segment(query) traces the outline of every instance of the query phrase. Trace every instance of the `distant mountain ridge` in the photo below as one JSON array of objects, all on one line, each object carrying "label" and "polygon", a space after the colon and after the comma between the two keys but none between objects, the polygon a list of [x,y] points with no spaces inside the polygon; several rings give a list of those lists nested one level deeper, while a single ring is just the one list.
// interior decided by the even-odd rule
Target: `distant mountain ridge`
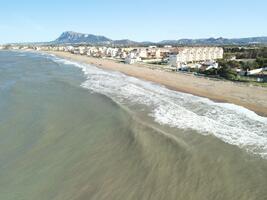
[{"label": "distant mountain ridge", "polygon": [[189,39],[169,40],[165,40],[158,42],[138,42],[126,39],[120,40],[113,40],[104,36],[89,34],[80,33],[71,31],[66,31],[61,34],[57,39],[49,43],[52,44],[79,44],[102,45],[109,45],[126,46],[149,45],[155,44],[158,45],[239,45],[262,44],[267,44],[267,37],[256,37],[240,38],[236,38],[230,39],[219,37],[221,38],[215,38],[193,39]]},{"label": "distant mountain ridge", "polygon": [[55,41],[52,41],[52,43],[59,44],[72,44],[83,43],[95,45],[123,45],[121,46],[130,45],[136,45],[140,43],[126,39],[120,40],[113,40],[104,36],[95,35],[91,34],[87,34],[79,33],[71,31],[65,31],[67,32],[63,32]]},{"label": "distant mountain ridge", "polygon": [[267,37],[256,37],[242,38],[238,38],[230,39],[219,37],[221,38],[216,38],[198,39],[189,39],[171,40],[167,40],[159,42],[159,44],[167,44],[186,45],[240,45],[259,44],[267,44]]},{"label": "distant mountain ridge", "polygon": [[112,40],[104,36],[100,36],[91,34],[87,34],[79,33],[71,31],[68,31],[64,32],[53,42],[58,43],[90,43],[94,44],[101,43],[108,43],[112,42]]}]

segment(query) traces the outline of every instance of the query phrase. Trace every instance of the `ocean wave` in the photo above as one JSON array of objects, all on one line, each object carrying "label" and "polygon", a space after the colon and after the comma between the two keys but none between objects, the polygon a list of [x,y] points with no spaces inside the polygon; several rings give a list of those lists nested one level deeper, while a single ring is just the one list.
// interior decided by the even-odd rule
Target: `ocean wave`
[{"label": "ocean wave", "polygon": [[226,103],[218,103],[205,98],[171,90],[161,85],[145,81],[125,75],[119,72],[111,71],[100,69],[94,66],[77,63],[49,55],[45,55],[57,62],[69,65],[73,65],[82,69],[87,79],[81,86],[94,92],[103,94],[122,104],[131,106],[137,104],[144,105],[150,109],[149,115],[154,118],[157,123],[181,129],[192,129],[204,135],[212,135],[229,144],[235,145],[252,153],[260,155],[267,159],[267,118],[258,115],[252,111],[237,105]]}]

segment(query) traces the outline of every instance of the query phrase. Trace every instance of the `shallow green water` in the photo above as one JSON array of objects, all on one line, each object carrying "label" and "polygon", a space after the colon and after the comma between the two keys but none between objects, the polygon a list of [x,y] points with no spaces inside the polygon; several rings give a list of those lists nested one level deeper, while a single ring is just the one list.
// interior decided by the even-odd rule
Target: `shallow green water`
[{"label": "shallow green water", "polygon": [[171,128],[165,125],[159,125],[144,113],[140,113],[140,105],[129,108],[124,108],[107,97],[93,92],[79,86],[86,79],[80,69],[72,66],[58,63],[44,56],[29,53],[7,52],[0,52],[0,200],[30,200],[41,199],[45,200],[90,199],[112,199],[116,200],[145,199],[199,199],[267,199],[267,164],[266,160],[256,155],[251,155],[244,150],[224,142],[211,135],[204,136],[193,130]]}]

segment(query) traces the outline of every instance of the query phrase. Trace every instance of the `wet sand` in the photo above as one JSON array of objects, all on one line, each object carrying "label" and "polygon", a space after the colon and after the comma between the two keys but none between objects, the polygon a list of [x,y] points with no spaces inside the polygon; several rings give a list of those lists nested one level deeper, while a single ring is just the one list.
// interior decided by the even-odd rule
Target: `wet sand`
[{"label": "wet sand", "polygon": [[206,97],[210,99],[222,102],[232,103],[238,105],[245,107],[263,116],[267,116],[267,88],[260,87],[247,85],[248,84],[235,83],[228,81],[223,81],[213,80],[188,74],[177,73],[150,69],[139,64],[135,65],[130,65],[117,62],[113,60],[96,58],[78,55],[73,54],[65,52],[52,52],[50,51],[46,53],[52,54],[67,59],[84,63],[89,64],[95,65],[101,68],[111,70],[115,70],[131,76],[161,84],[171,89],[199,96]]}]

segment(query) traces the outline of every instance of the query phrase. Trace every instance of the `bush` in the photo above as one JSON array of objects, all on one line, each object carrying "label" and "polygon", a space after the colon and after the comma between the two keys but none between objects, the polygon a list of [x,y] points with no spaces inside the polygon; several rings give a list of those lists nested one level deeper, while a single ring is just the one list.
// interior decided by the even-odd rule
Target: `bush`
[{"label": "bush", "polygon": [[218,75],[224,78],[231,80],[235,80],[237,76],[237,72],[235,70],[231,69],[231,66],[227,65],[223,66],[221,66],[221,67],[218,71]]},{"label": "bush", "polygon": [[217,69],[213,68],[212,69],[204,71],[202,72],[206,75],[211,76],[212,75],[213,76],[218,74],[217,71]]}]

